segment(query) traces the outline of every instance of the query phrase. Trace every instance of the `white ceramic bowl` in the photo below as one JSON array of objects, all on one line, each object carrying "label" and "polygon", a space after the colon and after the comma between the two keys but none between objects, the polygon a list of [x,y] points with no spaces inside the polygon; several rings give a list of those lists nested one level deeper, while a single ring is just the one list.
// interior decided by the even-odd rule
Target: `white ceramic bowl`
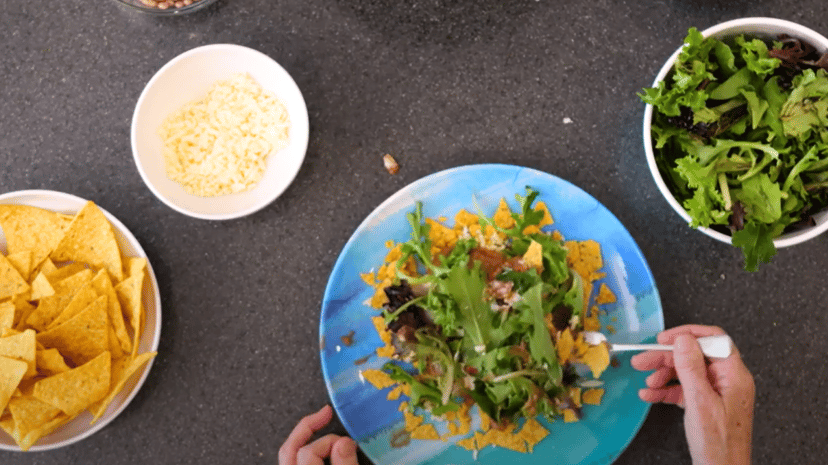
[{"label": "white ceramic bowl", "polygon": [[[780,34],[784,34],[807,41],[822,53],[828,51],[828,38],[804,26],[788,21],[771,18],[757,17],[753,18],[743,18],[718,24],[701,32],[704,37],[724,38],[743,34],[755,37],[774,39]],[[676,212],[690,224],[692,218],[675,198],[666,185],[656,164],[651,135],[651,126],[654,108],[648,103],[645,109],[643,128],[643,137],[646,156],[650,171],[661,193]],[[823,211],[813,215],[816,222],[815,226],[784,234],[774,240],[774,244],[778,248],[794,245],[808,240],[828,230],[828,211]],[[653,83],[653,87],[666,78],[677,59],[682,47],[678,48],[666,62],[657,75]],[[731,244],[731,236],[706,227],[699,227],[698,230],[713,238]]]},{"label": "white ceramic bowl", "polygon": [[[256,212],[276,199],[288,188],[300,169],[307,149],[309,130],[307,109],[301,93],[291,76],[275,61],[259,51],[233,44],[213,44],[192,49],[174,58],[160,69],[149,81],[138,100],[133,117],[131,131],[131,145],[138,171],[149,188],[160,200],[178,212],[197,218],[215,220],[235,219]],[[182,186],[167,177],[162,156],[162,142],[156,131],[162,121],[170,114],[184,105],[203,96],[215,82],[246,71],[265,89],[274,93],[286,106],[291,122],[289,146],[268,156],[266,170],[261,181],[251,191],[209,198],[188,194]]]},{"label": "white ceramic bowl", "polygon": [[[55,449],[73,444],[86,438],[103,428],[121,413],[135,396],[145,381],[154,361],[151,360],[128,380],[123,389],[113,400],[104,414],[93,426],[89,424],[93,417],[87,410],[49,435],[39,439],[28,451],[42,451]],[[145,313],[145,322],[139,345],[138,353],[157,351],[161,330],[161,305],[159,287],[151,265],[148,260],[147,265],[147,278],[144,282],[142,297]],[[82,208],[86,200],[70,194],[46,190],[26,190],[0,194],[0,204],[30,205],[65,214],[74,214]],[[114,228],[115,236],[122,254],[126,256],[147,258],[146,254],[134,236],[119,220],[101,208],[103,212]],[[0,429],[0,450],[21,451],[13,439]],[[6,252],[6,240],[0,228],[0,251]]]}]

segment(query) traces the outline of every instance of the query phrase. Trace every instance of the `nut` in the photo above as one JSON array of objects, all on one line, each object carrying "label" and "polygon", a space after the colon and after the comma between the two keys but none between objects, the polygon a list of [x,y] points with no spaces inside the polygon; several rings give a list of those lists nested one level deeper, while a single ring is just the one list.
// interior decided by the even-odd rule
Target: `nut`
[{"label": "nut", "polygon": [[385,154],[383,157],[383,162],[386,170],[392,175],[396,174],[399,170],[399,165],[393,157],[389,154]]}]

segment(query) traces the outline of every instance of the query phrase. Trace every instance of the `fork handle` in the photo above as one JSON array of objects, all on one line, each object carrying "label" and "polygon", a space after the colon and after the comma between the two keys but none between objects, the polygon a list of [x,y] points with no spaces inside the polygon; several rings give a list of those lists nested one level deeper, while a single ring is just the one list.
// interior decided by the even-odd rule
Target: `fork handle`
[{"label": "fork handle", "polygon": [[656,344],[612,344],[611,350],[616,351],[646,350],[659,350],[672,351],[672,346],[668,345]]}]

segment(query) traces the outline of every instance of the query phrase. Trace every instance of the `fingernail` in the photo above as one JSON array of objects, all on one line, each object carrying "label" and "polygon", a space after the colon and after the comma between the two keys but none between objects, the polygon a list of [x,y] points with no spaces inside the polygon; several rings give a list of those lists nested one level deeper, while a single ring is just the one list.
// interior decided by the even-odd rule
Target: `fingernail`
[{"label": "fingernail", "polygon": [[356,445],[354,441],[348,438],[344,438],[346,441],[341,441],[342,443],[338,449],[338,455],[341,457],[349,457],[355,454],[356,450]]},{"label": "fingernail", "polygon": [[641,400],[645,400],[646,402],[645,397],[646,389],[639,389],[638,394]]},{"label": "fingernail", "polygon": [[674,350],[678,351],[685,354],[695,352],[695,350],[698,346],[698,344],[695,339],[695,338],[689,335],[680,335],[675,338],[674,344]]}]

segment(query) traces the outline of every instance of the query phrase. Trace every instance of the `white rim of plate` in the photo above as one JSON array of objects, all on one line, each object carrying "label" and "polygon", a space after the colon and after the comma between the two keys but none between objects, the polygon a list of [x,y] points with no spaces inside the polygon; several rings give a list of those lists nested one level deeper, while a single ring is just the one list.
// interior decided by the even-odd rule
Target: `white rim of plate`
[{"label": "white rim of plate", "polygon": [[[124,411],[142,387],[153,365],[155,357],[145,364],[140,375],[126,398],[113,411],[114,401],[108,408],[104,415],[93,425],[79,434],[65,440],[50,444],[39,444],[43,439],[48,438],[51,434],[43,437],[30,448],[29,452],[53,450],[74,444],[83,440],[104,428]],[[98,206],[116,230],[116,236],[121,235],[129,245],[135,249],[139,257],[147,258],[147,267],[149,279],[144,286],[149,284],[154,298],[155,312],[155,325],[152,329],[152,339],[150,351],[157,351],[160,340],[162,312],[159,287],[154,271],[144,250],[129,229],[115,217],[103,208]],[[0,196],[0,204],[33,205],[33,199],[42,199],[46,202],[57,201],[77,205],[77,208],[54,210],[62,213],[77,212],[87,200],[71,194],[48,190],[24,190],[5,193]],[[55,431],[60,431],[68,425],[78,422],[92,420],[88,412],[84,412]],[[12,440],[11,444],[0,443],[0,450],[23,452]],[[0,439],[12,439],[4,432],[0,431]],[[144,334],[149,328],[144,328]],[[128,380],[126,386],[131,385]],[[135,379],[135,373],[131,379]]]},{"label": "white rim of plate", "polygon": [[[757,29],[768,27],[785,31],[791,35],[800,38],[805,38],[818,48],[828,51],[828,39],[815,31],[799,24],[789,21],[774,18],[760,17],[749,17],[724,22],[705,29],[700,33],[705,37],[718,37],[747,32],[748,29]],[[652,147],[651,126],[654,108],[650,104],[646,104],[643,122],[643,138],[646,158],[652,176],[659,190],[670,205],[688,224],[693,220],[675,198],[663,180],[656,162]],[[777,248],[781,248],[799,244],[815,237],[828,230],[828,220],[817,226],[800,231],[784,234],[773,240],[774,244]],[[676,61],[684,45],[683,43],[670,57],[661,68],[653,82],[652,87],[657,86],[658,82],[664,80]],[[731,236],[707,227],[698,227],[697,229],[710,237],[725,243],[732,244]]]},{"label": "white rim of plate", "polygon": [[[309,120],[306,103],[300,89],[291,75],[274,59],[262,52],[245,46],[234,44],[221,43],[200,46],[182,53],[172,59],[159,69],[147,83],[141,93],[134,109],[130,128],[131,148],[134,161],[141,177],[146,185],[154,195],[166,205],[179,213],[195,218],[207,220],[231,220],[250,215],[264,208],[283,194],[293,182],[298,174],[307,152],[307,148],[309,143]],[[300,140],[302,145],[301,156],[297,167],[284,187],[263,198],[263,200],[248,208],[234,213],[224,214],[202,214],[185,209],[172,202],[157,189],[150,180],[140,160],[136,141],[137,135],[137,117],[150,88],[170,68],[191,56],[217,49],[233,49],[259,56],[282,70],[287,77],[287,92],[295,93],[302,103],[301,114],[291,114],[291,119],[297,116],[301,118],[301,127],[307,129],[302,131]],[[291,132],[291,137],[297,135]]]}]

